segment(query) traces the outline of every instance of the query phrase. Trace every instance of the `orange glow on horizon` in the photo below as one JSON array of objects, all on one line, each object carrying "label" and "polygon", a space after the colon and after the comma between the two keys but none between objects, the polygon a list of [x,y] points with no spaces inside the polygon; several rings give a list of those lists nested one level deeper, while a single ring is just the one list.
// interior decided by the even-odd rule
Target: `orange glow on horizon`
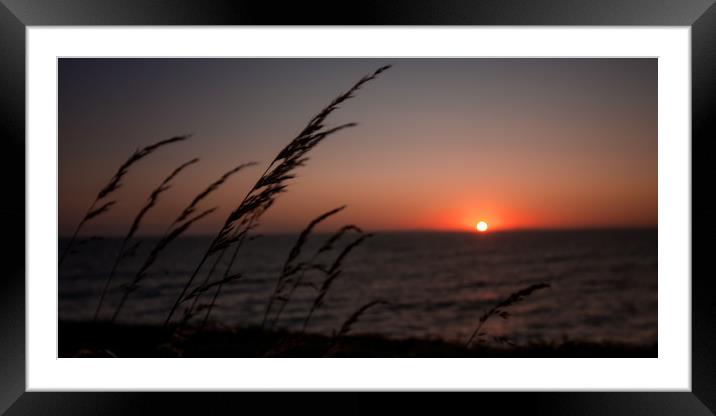
[{"label": "orange glow on horizon", "polygon": [[[320,231],[332,232],[349,223],[371,231],[423,231],[475,233],[478,220],[486,223],[492,236],[506,231],[658,226],[658,67],[656,59],[403,59],[327,120],[328,125],[357,122],[361,128],[344,130],[319,145],[260,222],[259,233],[299,233],[317,216],[343,204],[349,208],[319,226]],[[181,175],[142,220],[138,235],[164,235],[168,224],[200,192],[235,165],[253,159],[259,166],[241,171],[201,202],[205,208],[218,207],[218,211],[188,228],[187,235],[214,235],[276,156],[315,113],[360,76],[396,59],[102,59],[58,60],[59,115],[58,132],[58,233],[70,237],[98,192],[133,150],[153,143],[160,136],[190,131],[198,133],[191,141],[166,148],[131,168],[117,193],[118,205],[81,228],[80,236],[124,236],[149,195],[177,165],[200,155],[201,163]],[[179,100],[207,105],[176,106]],[[190,89],[178,92],[175,85],[191,85]]]}]

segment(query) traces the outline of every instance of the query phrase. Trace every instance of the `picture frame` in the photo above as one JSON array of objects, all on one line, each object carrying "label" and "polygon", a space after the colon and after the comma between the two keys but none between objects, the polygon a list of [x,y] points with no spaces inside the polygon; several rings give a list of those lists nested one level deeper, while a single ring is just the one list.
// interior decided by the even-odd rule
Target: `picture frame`
[{"label": "picture frame", "polygon": [[[25,159],[25,30],[27,26],[112,25],[442,25],[685,26],[691,27],[692,52],[692,267],[700,263],[694,261],[693,238],[711,229],[710,225],[693,227],[695,218],[705,219],[705,213],[693,209],[696,160],[707,157],[707,152],[693,152],[714,135],[713,123],[709,123],[716,97],[714,82],[716,65],[716,7],[712,1],[655,1],[646,8],[643,3],[633,0],[617,2],[557,1],[540,0],[526,3],[517,1],[363,2],[350,8],[345,4],[293,3],[276,7],[268,3],[216,1],[210,5],[194,0],[184,0],[172,2],[70,1],[65,2],[2,0],[0,4],[0,82],[2,118],[6,133],[7,163],[3,164],[3,177],[13,179],[5,183],[9,201],[25,200]],[[476,393],[448,399],[414,395],[386,404],[382,395],[344,393],[329,395],[324,411],[330,413],[334,403],[347,413],[404,412],[407,407],[440,411],[459,411],[462,405],[499,408],[504,413],[526,412],[553,414],[674,414],[707,415],[716,412],[716,321],[716,308],[711,295],[714,285],[708,276],[692,270],[692,388],[690,392]],[[3,209],[8,227],[7,272],[2,280],[0,326],[0,411],[11,415],[30,414],[81,414],[86,412],[148,414],[170,411],[216,413],[232,409],[231,404],[239,400],[266,404],[266,397],[237,397],[233,394],[70,393],[25,391],[25,212],[27,208],[24,203],[7,204]],[[293,395],[278,401],[268,399],[273,411],[290,411],[302,405],[310,406],[317,398]]]}]

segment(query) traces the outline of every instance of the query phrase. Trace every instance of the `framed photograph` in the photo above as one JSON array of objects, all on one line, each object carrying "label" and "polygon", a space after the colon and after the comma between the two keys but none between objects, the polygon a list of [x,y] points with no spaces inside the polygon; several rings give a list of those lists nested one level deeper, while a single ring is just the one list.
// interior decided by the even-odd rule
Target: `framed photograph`
[{"label": "framed photograph", "polygon": [[[714,95],[716,7],[709,1],[655,3],[645,11],[638,2],[596,4],[573,2],[366,4],[347,16],[344,7],[301,4],[278,8],[246,2],[162,3],[3,1],[0,7],[3,124],[7,127],[6,204],[9,244],[3,292],[0,410],[12,414],[76,414],[89,411],[148,414],[218,412],[236,400],[231,391],[351,392],[332,396],[323,412],[373,413],[383,403],[364,392],[463,391],[466,405],[498,406],[503,413],[588,414],[712,414],[716,406],[716,371],[712,282],[693,267],[693,236],[710,228],[694,227],[693,165],[707,154],[692,149],[713,136],[710,118]],[[431,402],[424,396],[407,400],[416,408],[460,411],[456,400]],[[293,397],[271,405],[278,411],[294,411],[296,405],[315,406],[316,398]],[[265,396],[239,399],[265,405]],[[182,395],[188,391],[225,393]]]}]

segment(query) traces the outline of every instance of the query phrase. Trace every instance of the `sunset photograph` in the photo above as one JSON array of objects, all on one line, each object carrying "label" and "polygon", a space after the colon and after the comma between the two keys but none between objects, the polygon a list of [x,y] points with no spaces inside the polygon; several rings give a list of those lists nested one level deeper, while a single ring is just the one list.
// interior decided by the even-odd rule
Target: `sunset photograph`
[{"label": "sunset photograph", "polygon": [[89,358],[293,357],[488,358],[657,357],[658,233],[658,121],[657,58],[59,58],[58,63],[58,357]]}]

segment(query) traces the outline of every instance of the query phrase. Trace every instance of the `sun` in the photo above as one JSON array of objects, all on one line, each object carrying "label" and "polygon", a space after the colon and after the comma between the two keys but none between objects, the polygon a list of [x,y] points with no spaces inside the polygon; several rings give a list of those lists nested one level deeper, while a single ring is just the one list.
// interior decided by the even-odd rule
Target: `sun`
[{"label": "sun", "polygon": [[486,232],[488,229],[488,224],[484,221],[480,221],[476,224],[476,228],[478,232]]}]

